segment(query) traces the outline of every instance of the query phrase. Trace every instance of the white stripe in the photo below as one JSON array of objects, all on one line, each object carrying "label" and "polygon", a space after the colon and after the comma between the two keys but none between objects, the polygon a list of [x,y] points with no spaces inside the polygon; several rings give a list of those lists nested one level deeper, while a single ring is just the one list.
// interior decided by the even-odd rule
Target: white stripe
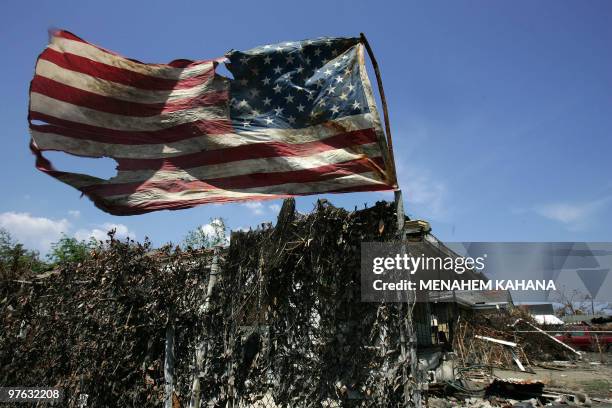
[{"label": "white stripe", "polygon": [[188,181],[205,180],[260,173],[266,173],[285,172],[312,169],[323,166],[342,163],[363,158],[375,158],[381,156],[380,150],[376,142],[367,145],[353,146],[348,148],[331,150],[307,156],[286,156],[266,158],[251,159],[218,164],[208,165],[178,170],[152,170],[120,171],[116,176],[109,180],[108,184],[117,184],[134,182],[179,180]]},{"label": "white stripe", "polygon": [[228,120],[229,113],[226,105],[220,106],[201,107],[187,110],[183,110],[150,117],[139,117],[107,113],[57,100],[35,92],[30,93],[30,111],[42,113],[62,119],[84,124],[122,131],[153,131],[202,120]]},{"label": "white stripe", "polygon": [[299,194],[322,193],[334,190],[352,187],[371,185],[386,185],[379,180],[376,173],[370,172],[340,177],[333,179],[309,183],[289,183],[270,186],[242,189],[224,190],[218,189],[203,191],[192,190],[176,193],[169,193],[159,190],[153,189],[139,192],[129,195],[120,195],[106,198],[105,200],[111,201],[116,205],[136,205],[153,201],[171,202],[175,201],[194,200],[216,197],[225,197],[238,200],[242,197],[257,195],[263,198],[267,195]]},{"label": "white stripe", "polygon": [[99,184],[116,184],[151,181],[169,181],[176,180],[187,181],[206,180],[260,173],[269,173],[295,171],[312,169],[327,165],[336,164],[366,158],[374,159],[382,156],[377,143],[365,144],[367,145],[353,146],[348,148],[331,150],[307,156],[293,156],[251,159],[217,164],[194,167],[189,169],[171,170],[149,170],[119,171],[117,175],[102,183],[100,179],[87,179],[83,181],[75,181],[71,184],[77,188]]},{"label": "white stripe", "polygon": [[58,150],[77,155],[92,157],[100,157],[104,156],[118,158],[148,159],[173,157],[205,151],[251,144],[277,141],[290,144],[300,144],[325,139],[339,133],[372,128],[371,114],[367,113],[342,118],[322,124],[302,129],[268,129],[244,132],[237,134],[203,135],[177,142],[161,144],[128,145],[105,143],[73,138],[55,134],[36,131],[31,131],[32,136],[41,150]]},{"label": "white stripe", "polygon": [[36,67],[36,74],[41,76],[78,89],[113,98],[125,101],[147,104],[151,104],[172,102],[183,99],[193,98],[209,92],[227,90],[229,86],[228,80],[219,76],[212,77],[201,84],[193,87],[168,91],[152,90],[146,90],[102,79],[82,73],[63,68],[49,61],[40,58]]},{"label": "white stripe", "polygon": [[56,51],[69,53],[103,63],[108,65],[146,75],[173,80],[184,79],[196,76],[206,72],[210,67],[210,62],[204,62],[189,68],[178,68],[161,64],[146,64],[135,62],[123,57],[106,52],[90,44],[72,40],[61,37],[54,36],[51,41],[48,47]]}]

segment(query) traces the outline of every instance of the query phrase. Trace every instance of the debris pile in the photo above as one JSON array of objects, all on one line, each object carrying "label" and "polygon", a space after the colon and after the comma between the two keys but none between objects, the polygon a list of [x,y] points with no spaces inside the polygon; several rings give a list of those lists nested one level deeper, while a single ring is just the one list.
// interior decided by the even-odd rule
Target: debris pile
[{"label": "debris pile", "polygon": [[396,207],[385,202],[353,213],[321,201],[314,212],[305,216],[296,212],[294,200],[286,200],[276,226],[266,225],[255,231],[233,233],[230,247],[222,252],[218,273],[210,273],[212,251],[184,251],[167,247],[153,252],[149,243],[122,242],[112,239],[84,263],[65,265],[51,273],[0,282],[0,320],[4,329],[0,336],[0,383],[6,385],[62,387],[68,399],[62,405],[75,408],[80,393],[87,394],[89,406],[160,406],[167,391],[168,363],[164,372],[166,337],[173,332],[174,350],[172,396],[177,406],[224,406],[233,404],[247,406],[358,406],[395,406],[411,399],[415,376],[410,375],[409,327],[410,315],[406,305],[360,302],[360,242],[365,241],[389,241],[396,238]]},{"label": "debris pile", "polygon": [[66,397],[65,406],[77,406],[78,394],[88,394],[89,406],[120,406],[159,407],[163,392],[163,364],[164,334],[168,323],[177,327],[176,368],[178,378],[189,378],[193,339],[200,326],[197,317],[201,289],[207,277],[203,272],[210,259],[210,253],[175,250],[169,247],[153,252],[149,243],[121,242],[111,237],[105,247],[82,264],[63,265],[60,269],[40,275],[23,276],[18,280],[3,280],[0,285],[0,323],[4,329],[0,333],[0,383],[4,386],[52,386],[64,389]]}]

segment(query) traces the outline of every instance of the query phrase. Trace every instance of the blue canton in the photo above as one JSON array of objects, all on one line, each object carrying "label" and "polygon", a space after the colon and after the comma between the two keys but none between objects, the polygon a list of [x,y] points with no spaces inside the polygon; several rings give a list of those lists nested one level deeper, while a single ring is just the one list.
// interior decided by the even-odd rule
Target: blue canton
[{"label": "blue canton", "polygon": [[340,118],[369,112],[367,101],[361,80],[358,51],[359,38],[319,38],[321,39],[282,43],[257,47],[247,51],[230,51],[226,56],[229,60],[227,67],[234,77],[230,87],[230,113],[234,129],[246,131],[267,128],[305,128]]}]

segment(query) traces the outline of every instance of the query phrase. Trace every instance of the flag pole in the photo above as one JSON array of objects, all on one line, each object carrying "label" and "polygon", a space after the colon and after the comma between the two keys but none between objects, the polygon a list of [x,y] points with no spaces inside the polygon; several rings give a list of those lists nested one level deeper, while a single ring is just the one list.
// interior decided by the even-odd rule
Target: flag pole
[{"label": "flag pole", "polygon": [[[412,321],[413,308],[416,301],[416,297],[409,301],[407,312],[404,307],[404,303],[400,303],[400,313],[402,316],[402,324],[400,324],[402,362],[404,362],[404,368],[402,371],[402,381],[404,385],[404,405],[418,408],[422,407],[422,401],[420,388],[421,384],[416,355],[417,342],[416,335]],[[396,209],[398,235],[400,242],[405,243],[406,237],[404,230],[405,219],[404,206],[402,192],[398,185],[391,132],[389,120],[388,109],[379,67],[371,47],[364,33],[360,33],[361,41],[365,47],[372,64],[376,78],[382,105],[385,124],[385,131],[387,138],[387,145],[394,179],[396,187],[394,194]],[[412,383],[409,379],[409,376],[416,380],[416,384]],[[409,374],[406,369],[406,363],[409,364],[410,370]],[[404,245],[402,251],[406,251]]]},{"label": "flag pole", "polygon": [[361,41],[365,47],[372,64],[376,78],[381,100],[385,125],[385,130],[387,141],[387,145],[395,184],[397,185],[397,180],[395,162],[393,150],[393,144],[389,120],[388,108],[381,76],[378,64],[371,47],[364,33],[360,33],[360,37]]}]

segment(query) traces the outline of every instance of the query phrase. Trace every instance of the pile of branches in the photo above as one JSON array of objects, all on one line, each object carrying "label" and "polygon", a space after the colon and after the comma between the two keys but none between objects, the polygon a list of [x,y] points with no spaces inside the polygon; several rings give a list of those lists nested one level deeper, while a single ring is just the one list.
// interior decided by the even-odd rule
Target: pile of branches
[{"label": "pile of branches", "polygon": [[64,388],[66,399],[61,406],[77,407],[79,394],[88,394],[88,406],[160,406],[164,397],[164,348],[168,327],[174,327],[174,406],[185,407],[194,395],[200,395],[198,406],[339,406],[402,406],[410,389],[409,363],[401,331],[406,329],[407,306],[398,304],[365,303],[360,301],[360,246],[362,241],[391,241],[397,238],[395,206],[382,202],[363,210],[350,212],[320,201],[313,213],[304,216],[295,211],[295,201],[286,199],[275,227],[267,224],[254,231],[232,233],[230,248],[223,249],[216,280],[209,271],[214,251],[186,251],[168,247],[153,251],[150,244],[111,239],[83,263],[66,265],[45,274],[32,273],[0,281],[0,321],[4,329],[0,334],[0,383],[4,386],[51,386]]},{"label": "pile of branches", "polygon": [[176,367],[179,390],[187,392],[195,333],[200,326],[198,307],[207,278],[205,265],[210,263],[210,252],[183,251],[168,247],[153,251],[149,242],[118,241],[111,235],[109,241],[98,249],[84,263],[62,265],[59,269],[39,275],[32,273],[16,279],[5,279],[0,282],[0,319],[3,329],[0,333],[0,383],[4,386],[52,386],[64,389],[66,399],[62,406],[76,407],[79,394],[88,394],[88,406],[120,406],[159,407],[163,398],[163,383],[164,333],[169,324],[176,326]]},{"label": "pile of branches", "polygon": [[315,211],[307,215],[297,214],[293,200],[285,200],[275,227],[268,226],[260,230],[233,233],[221,281],[216,289],[207,333],[214,335],[207,340],[208,352],[202,378],[203,395],[213,396],[213,402],[221,405],[228,401],[235,401],[247,406],[397,406],[403,399],[402,368],[399,328],[402,322],[400,305],[360,302],[360,245],[362,241],[392,241],[397,236],[395,207],[385,202],[360,211],[350,212],[319,201]]},{"label": "pile of branches", "polygon": [[[533,329],[537,324],[529,314],[519,308],[513,308],[508,310],[501,310],[491,314],[472,316],[469,322],[463,320],[458,322],[453,343],[453,348],[458,354],[464,366],[483,365],[500,368],[517,369],[516,356],[528,370],[532,363],[544,361],[576,359],[576,355],[548,336]],[[514,348],[477,338],[477,336],[483,336],[518,344]]]},{"label": "pile of branches", "polygon": [[[459,321],[456,328],[453,348],[457,352],[463,367],[477,366],[503,368],[508,369],[517,369],[516,359],[521,362],[524,368],[529,369],[530,363],[524,348],[521,344],[516,343],[516,339],[512,331],[506,328],[501,330],[494,328],[489,325],[467,323],[469,322],[465,321]],[[486,339],[493,339],[516,344],[517,345],[513,347],[492,341]]]}]

